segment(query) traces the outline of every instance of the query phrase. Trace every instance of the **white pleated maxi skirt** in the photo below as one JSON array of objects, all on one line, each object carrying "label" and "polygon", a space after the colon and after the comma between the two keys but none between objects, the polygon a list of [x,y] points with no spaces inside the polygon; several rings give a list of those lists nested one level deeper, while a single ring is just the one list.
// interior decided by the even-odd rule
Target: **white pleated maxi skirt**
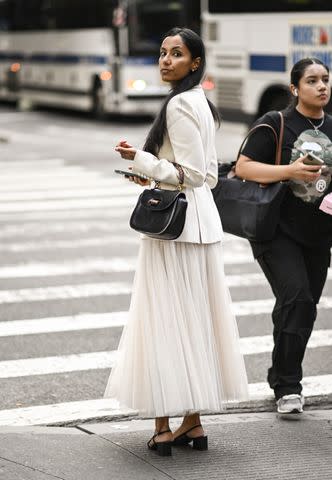
[{"label": "white pleated maxi skirt", "polygon": [[128,321],[123,331],[117,354],[117,361],[111,372],[104,396],[115,398],[124,406],[137,410],[142,417],[177,416],[195,412],[206,413],[219,412],[225,409],[227,402],[248,399],[248,385],[243,357],[240,352],[238,329],[231,307],[231,300],[224,273],[222,243],[202,244],[154,240],[145,237],[141,239],[138,263],[134,282]]}]

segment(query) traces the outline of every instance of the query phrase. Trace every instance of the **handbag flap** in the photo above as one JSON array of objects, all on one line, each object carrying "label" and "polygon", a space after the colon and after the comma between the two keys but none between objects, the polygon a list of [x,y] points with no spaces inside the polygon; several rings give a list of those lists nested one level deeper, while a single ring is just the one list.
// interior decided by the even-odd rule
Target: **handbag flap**
[{"label": "handbag flap", "polygon": [[164,210],[168,208],[180,197],[185,197],[184,193],[178,190],[167,190],[154,188],[152,189],[148,189],[143,191],[141,195],[141,204],[146,208],[155,211],[160,211]]}]

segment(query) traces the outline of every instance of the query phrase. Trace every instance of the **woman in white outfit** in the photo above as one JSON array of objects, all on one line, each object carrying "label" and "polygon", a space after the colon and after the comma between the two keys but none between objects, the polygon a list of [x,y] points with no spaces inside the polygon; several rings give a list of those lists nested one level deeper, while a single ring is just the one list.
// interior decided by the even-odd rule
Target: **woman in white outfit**
[{"label": "woman in white outfit", "polygon": [[[125,160],[132,160],[132,170],[161,182],[161,188],[175,190],[179,184],[179,171],[174,164],[181,165],[184,175],[184,190],[188,203],[185,225],[182,234],[175,240],[158,240],[142,236],[128,321],[120,340],[117,365],[112,370],[105,393],[105,397],[115,397],[123,404],[139,411],[141,415],[156,417],[155,434],[147,445],[162,455],[170,455],[172,446],[193,442],[195,449],[207,449],[207,440],[200,422],[200,412],[220,412],[228,401],[247,399],[247,380],[243,358],[239,350],[239,341],[236,322],[231,310],[231,301],[224,274],[221,222],[211,192],[217,181],[217,160],[215,148],[215,120],[219,117],[215,108],[207,99],[200,84],[205,69],[205,55],[203,42],[197,34],[187,28],[175,28],[166,34],[161,46],[159,63],[162,80],[170,83],[172,88],[149,133],[143,150],[136,149],[125,141],[119,142],[116,149]],[[169,427],[169,416],[184,416],[182,424],[173,434]],[[146,186],[148,182],[135,179],[137,183]]]}]

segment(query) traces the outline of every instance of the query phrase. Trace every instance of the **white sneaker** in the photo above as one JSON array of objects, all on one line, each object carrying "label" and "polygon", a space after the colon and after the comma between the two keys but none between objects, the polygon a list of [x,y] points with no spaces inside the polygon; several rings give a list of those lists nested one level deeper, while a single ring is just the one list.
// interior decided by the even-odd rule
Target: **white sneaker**
[{"label": "white sneaker", "polygon": [[277,405],[277,412],[281,414],[302,413],[304,404],[305,403],[303,395],[295,394],[288,394],[290,395],[285,395],[279,399],[276,403]]}]

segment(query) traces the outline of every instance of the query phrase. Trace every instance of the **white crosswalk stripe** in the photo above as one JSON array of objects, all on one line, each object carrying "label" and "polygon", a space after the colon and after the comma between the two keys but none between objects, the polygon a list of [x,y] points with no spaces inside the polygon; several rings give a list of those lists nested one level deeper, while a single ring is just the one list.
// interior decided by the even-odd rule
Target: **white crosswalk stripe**
[{"label": "white crosswalk stripe", "polygon": [[131,284],[123,282],[106,282],[108,283],[72,285],[65,285],[61,286],[29,288],[13,290],[0,290],[0,304],[16,303],[40,301],[59,300],[86,298],[100,296],[106,296],[129,295],[131,292]]},{"label": "white crosswalk stripe", "polygon": [[[41,180],[33,177],[28,179],[25,177],[19,180],[13,174],[12,178],[7,179],[7,183],[2,185],[0,190],[3,194],[6,192],[13,195],[22,192],[57,191],[62,190],[66,192],[69,190],[80,190],[83,188],[95,188],[96,190],[100,188],[109,188],[109,189],[121,187],[118,181],[112,178],[101,177],[100,173],[91,172],[91,175],[81,176],[83,175],[76,175],[68,177],[54,178],[46,176]],[[133,188],[139,193],[138,187],[133,186],[130,190],[134,191]],[[127,190],[132,185],[121,185]]]},{"label": "white crosswalk stripe", "polygon": [[101,188],[87,186],[84,190],[80,188],[64,190],[57,190],[23,191],[23,190],[15,192],[0,192],[0,202],[17,202],[39,200],[48,201],[58,199],[64,200],[74,198],[94,198],[101,197],[112,198],[118,196],[122,196],[126,195],[130,197],[137,198],[138,190],[135,188],[124,187],[120,186],[99,187]]},{"label": "white crosswalk stripe", "polygon": [[[133,272],[136,264],[136,257],[127,257],[125,258],[113,257],[109,259],[101,257],[89,258],[85,260],[75,260],[58,263],[30,263],[32,262],[27,263],[0,267],[0,279],[35,277],[48,277],[70,275],[78,275],[98,273]],[[120,238],[120,242],[122,237],[117,237],[116,239]]]},{"label": "white crosswalk stripe", "polygon": [[77,233],[75,234],[94,233],[95,231],[111,233],[120,231],[128,233],[128,218],[124,219],[119,219],[116,223],[96,220],[91,219],[88,221],[73,220],[69,222],[57,221],[47,224],[39,222],[30,222],[18,224],[1,226],[0,233],[0,239],[4,239],[12,237],[16,239],[21,236],[24,239],[31,237],[39,237],[47,235]]},{"label": "white crosswalk stripe", "polygon": [[[127,312],[111,312],[99,314],[86,314],[64,317],[53,317],[37,319],[30,319],[7,322],[0,322],[0,337],[49,333],[111,328],[116,327],[122,327],[126,325],[128,316]],[[243,337],[240,339],[241,345],[241,350],[244,355],[248,355],[271,352],[273,347],[272,335],[265,335],[261,336]],[[322,330],[314,330],[308,344],[308,348],[317,348],[321,347],[332,346],[332,330],[326,329]]]},{"label": "white crosswalk stripe", "polygon": [[103,247],[115,244],[131,244],[138,245],[139,241],[138,236],[114,235],[106,237],[94,237],[65,240],[39,240],[32,242],[8,243],[0,243],[0,251],[5,252],[24,252],[36,250],[40,251],[43,250],[71,249],[75,249],[87,247]]},{"label": "white crosswalk stripe", "polygon": [[[3,288],[0,292],[0,306],[3,313],[8,305],[31,305],[35,302],[62,302],[66,300],[127,296],[131,295],[139,236],[129,230],[128,220],[140,189],[135,185],[126,183],[123,178],[112,176],[108,178],[102,172],[92,171],[78,165],[70,165],[60,158],[31,160],[0,163],[2,183],[0,187],[0,251],[4,257],[0,269],[0,279],[12,283],[34,278],[34,286],[29,288]],[[85,332],[89,336],[89,330],[99,330],[102,336],[107,329],[123,328],[127,323],[128,311],[89,313],[78,312],[74,315],[27,318],[8,320],[0,312],[0,341],[10,341],[23,335],[29,342],[29,335],[34,336],[45,334],[55,335],[67,332]],[[45,375],[59,375],[77,371],[77,378],[79,383],[79,372],[112,368],[117,356],[116,350],[53,355],[48,356],[46,351],[32,358],[21,353],[20,358],[0,360],[0,378],[4,380]],[[72,421],[84,418],[99,418],[108,415],[132,415],[136,413],[123,408],[113,399],[97,399],[44,405],[0,411],[0,425],[26,425]],[[250,247],[246,241],[226,234],[224,240],[225,265],[237,266],[237,272],[225,276],[230,289],[243,289],[267,286],[267,281],[260,271],[245,272],[245,265],[251,265],[254,261]],[[233,312],[238,317],[250,320],[251,316],[271,314],[274,302],[270,292],[268,298],[250,298],[248,289],[248,299],[233,302]],[[273,347],[272,335],[256,335],[240,339],[241,352],[249,359],[254,355],[270,354]],[[332,394],[332,375],[317,375],[303,379],[305,395]],[[311,351],[332,346],[332,329],[316,329],[312,334],[308,346]],[[38,261],[29,256],[38,252],[44,254],[67,251],[73,255],[61,261]],[[266,382],[249,384],[251,398],[271,397],[271,391]],[[124,252],[119,256],[102,256],[100,248],[123,246]],[[26,254],[26,261],[4,264],[7,253],[13,254]],[[81,278],[87,283],[69,280],[55,286],[47,283],[61,276]],[[332,297],[324,295],[319,305],[319,311],[332,310]],[[104,276],[98,281],[87,282],[85,276],[110,274],[111,282]],[[84,252],[83,256],[76,255],[76,250],[91,249],[98,253],[91,255]],[[116,281],[117,274],[131,274],[131,280]],[[327,278],[332,278],[330,270]]]},{"label": "white crosswalk stripe", "polygon": [[109,208],[129,206],[134,206],[138,197],[131,195],[129,196],[102,198],[74,199],[56,200],[47,200],[43,202],[7,202],[0,203],[0,212],[11,212],[18,213],[16,212],[36,211],[40,212],[43,211],[66,210],[80,209]]},{"label": "white crosswalk stripe", "polygon": [[43,221],[60,220],[84,219],[89,219],[102,218],[111,221],[128,218],[128,220],[133,207],[125,207],[121,206],[113,210],[112,207],[102,210],[95,207],[90,209],[70,210],[70,209],[54,211],[38,211],[2,213],[0,211],[0,224],[3,222],[16,222],[18,223],[33,220]]},{"label": "white crosswalk stripe", "polygon": [[36,160],[31,160],[17,161],[8,162],[0,161],[0,167],[1,171],[5,170],[8,172],[12,171],[14,173],[23,169],[24,171],[34,169],[38,171],[44,168],[49,170],[51,167],[55,167],[64,166],[65,160],[60,158],[56,158],[52,159]]}]

